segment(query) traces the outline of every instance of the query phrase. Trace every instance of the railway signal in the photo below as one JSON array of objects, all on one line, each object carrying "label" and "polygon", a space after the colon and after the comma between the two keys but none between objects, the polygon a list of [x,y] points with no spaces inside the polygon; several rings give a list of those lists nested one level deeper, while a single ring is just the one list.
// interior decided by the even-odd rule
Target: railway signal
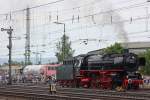
[{"label": "railway signal", "polygon": [[11,62],[12,48],[12,33],[13,29],[11,27],[8,29],[1,28],[1,31],[6,31],[8,33],[9,37],[8,36],[9,40],[9,45],[7,47],[9,50],[9,61],[8,59],[9,65],[9,79],[8,84],[11,85],[12,83],[11,70]]}]

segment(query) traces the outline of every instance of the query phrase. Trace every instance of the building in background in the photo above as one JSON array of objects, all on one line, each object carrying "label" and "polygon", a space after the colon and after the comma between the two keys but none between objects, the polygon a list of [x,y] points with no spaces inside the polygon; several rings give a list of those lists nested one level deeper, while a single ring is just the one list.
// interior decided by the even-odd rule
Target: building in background
[{"label": "building in background", "polygon": [[[19,65],[12,65],[11,67],[12,75],[19,75],[23,66]],[[7,75],[8,75],[9,70],[9,66],[8,65],[4,65],[0,67],[0,74]]]},{"label": "building in background", "polygon": [[[144,52],[148,49],[150,49],[150,42],[128,42],[126,43],[121,43],[121,44],[124,48],[128,48],[130,52],[138,54]],[[103,53],[103,49],[98,49],[100,50],[96,50],[88,52],[88,54],[102,54]]]}]

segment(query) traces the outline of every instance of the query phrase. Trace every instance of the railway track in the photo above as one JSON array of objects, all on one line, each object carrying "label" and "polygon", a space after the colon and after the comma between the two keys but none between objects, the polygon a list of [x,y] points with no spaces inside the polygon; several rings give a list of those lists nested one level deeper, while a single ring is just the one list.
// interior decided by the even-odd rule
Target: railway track
[{"label": "railway track", "polygon": [[[42,99],[44,100],[44,98],[49,98],[49,100],[53,99],[52,98],[52,97],[56,99],[56,98],[59,99],[61,98],[61,100],[64,98],[64,100],[77,100],[78,97],[78,100],[94,100],[92,99],[109,100],[107,99],[112,100],[134,100],[132,99],[141,100],[149,100],[150,98],[150,94],[148,93],[142,93],[142,94],[131,92],[123,92],[107,91],[103,90],[89,89],[84,89],[68,88],[58,88],[57,91],[58,89],[57,95],[50,95],[48,92],[48,87],[46,86],[42,87],[36,86],[8,86],[4,87],[0,87],[0,93],[8,94],[12,94],[17,93],[19,95],[28,95],[30,97],[40,97],[40,100],[42,96],[43,97]],[[1,91],[2,90],[4,91]],[[54,96],[56,97],[53,97]]]},{"label": "railway track", "polygon": [[[134,91],[130,92],[129,91],[125,92],[118,92],[109,90],[105,90],[93,89],[77,88],[60,88],[60,87],[56,89],[59,91],[64,91],[75,92],[79,93],[77,92],[84,93],[93,93],[106,94],[106,93],[108,94],[112,94],[116,95],[115,94],[120,95],[124,96],[122,95],[133,96],[140,96],[141,97],[142,96],[150,98],[150,90],[148,93],[147,91],[143,92],[144,91],[140,92],[132,92]],[[32,89],[30,88],[41,90],[47,91],[48,90],[48,86],[44,85],[45,86],[23,86],[24,89],[25,87],[25,89],[29,88]],[[13,86],[14,89],[15,87],[18,88],[20,87],[21,88],[23,87],[21,86]]]},{"label": "railway track", "polygon": [[50,95],[46,93],[43,93],[43,91],[28,91],[30,90],[26,91],[22,92],[23,91],[13,90],[14,91],[9,90],[5,91],[7,90],[3,91],[3,94],[7,94],[7,96],[16,95],[20,96],[21,98],[22,96],[27,98],[28,96],[28,98],[41,99],[46,100],[44,99],[48,100],[46,99],[50,100],[55,99],[59,99],[63,100],[62,99],[66,100],[70,99],[69,100],[92,100],[90,99],[95,100],[93,99],[102,100],[108,100],[106,99],[113,100],[129,100],[133,99],[140,100],[147,100],[144,98],[137,98],[131,97],[117,96],[106,94],[108,95],[104,94],[106,95],[102,94],[92,94],[80,93],[64,92],[58,92],[57,95]]}]

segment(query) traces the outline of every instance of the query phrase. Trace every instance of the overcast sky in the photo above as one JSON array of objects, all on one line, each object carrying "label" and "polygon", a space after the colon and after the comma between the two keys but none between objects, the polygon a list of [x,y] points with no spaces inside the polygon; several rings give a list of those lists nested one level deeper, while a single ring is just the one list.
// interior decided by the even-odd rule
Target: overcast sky
[{"label": "overcast sky", "polygon": [[[150,36],[148,31],[149,27],[148,23],[150,22],[146,18],[148,13],[149,16],[149,3],[146,3],[146,0],[64,0],[64,1],[42,7],[36,8],[30,10],[31,14],[31,45],[35,45],[31,49],[32,52],[41,51],[46,51],[46,53],[43,53],[43,57],[54,57],[56,50],[56,44],[60,39],[63,34],[63,26],[54,24],[53,22],[57,21],[57,15],[58,17],[58,21],[66,24],[66,33],[70,38],[72,42],[72,47],[75,51],[75,55],[86,53],[90,51],[106,47],[115,42],[121,42],[148,41]],[[17,40],[13,40],[13,57],[24,57],[23,54],[24,53],[25,41],[24,36],[25,38],[26,20],[26,12],[22,11],[15,13],[11,13],[11,19],[9,19],[9,15],[4,14],[11,12],[15,10],[25,9],[27,6],[31,7],[47,3],[58,0],[0,0],[0,27],[4,27],[6,28],[10,25],[14,28],[13,36],[21,39]],[[4,32],[0,32],[1,36],[0,43],[0,53],[1,57],[7,57],[8,51],[6,47],[8,43],[8,35]],[[80,39],[87,39],[91,40],[86,42],[89,44],[85,45],[82,41],[77,41]],[[35,57],[35,55],[33,54],[30,56]],[[111,10],[113,12],[105,12]],[[93,14],[95,16],[88,16]],[[47,46],[40,46],[44,44]],[[115,12],[114,9],[118,9]],[[79,20],[78,18],[79,15]]]}]

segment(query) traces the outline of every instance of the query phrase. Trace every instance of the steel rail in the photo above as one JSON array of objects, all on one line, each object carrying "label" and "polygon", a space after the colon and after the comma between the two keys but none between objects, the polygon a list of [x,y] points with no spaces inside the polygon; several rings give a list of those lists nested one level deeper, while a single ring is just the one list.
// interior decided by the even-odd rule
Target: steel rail
[{"label": "steel rail", "polygon": [[[56,93],[60,95],[60,94],[63,95],[72,96],[89,97],[93,98],[94,97],[98,98],[99,96],[99,99],[111,97],[113,100],[119,98],[130,99],[134,99],[145,100],[150,98],[149,94],[146,94],[149,96],[145,96],[145,94],[140,95],[134,94],[136,95],[131,94],[133,95],[126,94],[126,92],[120,92],[122,93],[111,91],[89,91],[91,92],[87,91],[83,91],[83,90],[87,90],[88,89],[83,89],[81,92],[81,89],[75,89],[75,90],[71,88],[72,89],[65,88],[64,88],[61,90],[60,88],[59,91]],[[0,90],[7,90],[11,91],[12,90],[18,92],[25,91],[29,93],[32,92],[30,93],[35,92],[37,92],[41,94],[41,93],[46,92],[46,89],[48,92],[48,88],[44,88],[44,90],[43,90],[36,88],[35,87],[35,86],[31,88],[31,87],[26,88],[22,88],[22,91],[19,86],[19,88],[12,87],[10,88],[11,87],[7,88],[1,88]],[[35,88],[34,90],[33,88],[34,88]],[[64,90],[65,89],[65,92]]]},{"label": "steel rail", "polygon": [[[147,93],[147,91],[145,92],[142,91],[142,93],[140,92],[127,92],[129,91],[125,92],[118,92],[109,90],[105,90],[91,89],[85,89],[81,88],[83,89],[75,88],[59,88],[56,90],[61,91],[66,91],[75,92],[79,92],[83,93],[81,92],[88,93],[94,93],[92,92],[97,93],[109,93],[115,95],[115,94],[120,95],[133,96],[137,96],[142,97],[140,96],[149,97],[150,99],[150,93]],[[48,87],[47,86],[43,87],[38,87],[40,86],[36,87],[38,86],[23,86],[25,87],[20,86],[18,87],[27,88],[25,89],[30,88],[31,89],[32,88],[37,89],[41,89],[48,90]],[[13,87],[8,87],[11,88]]]}]

